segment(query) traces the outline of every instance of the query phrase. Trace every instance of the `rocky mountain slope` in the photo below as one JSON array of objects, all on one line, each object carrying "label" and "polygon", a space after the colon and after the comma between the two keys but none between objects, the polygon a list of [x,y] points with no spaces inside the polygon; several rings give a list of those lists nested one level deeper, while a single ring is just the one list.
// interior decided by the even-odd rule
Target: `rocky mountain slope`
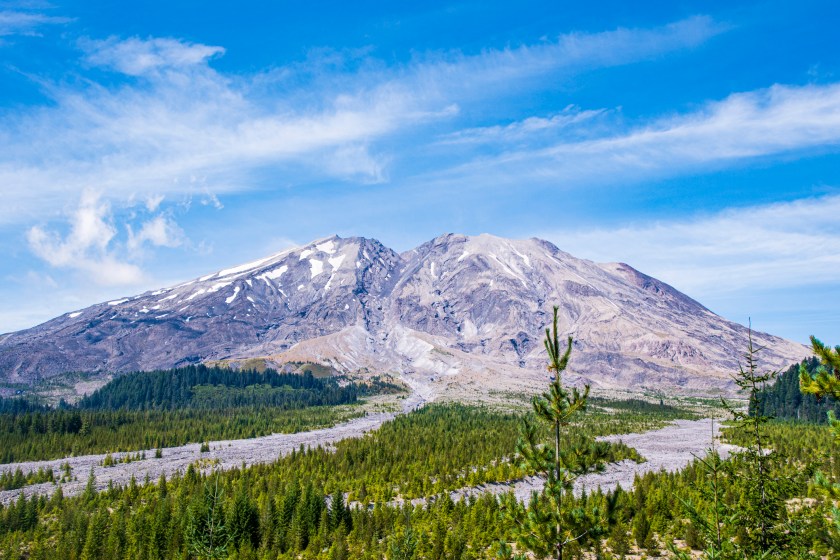
[{"label": "rocky mountain slope", "polygon": [[[235,365],[254,357],[278,366],[291,361],[318,362],[342,371],[365,374],[394,373],[465,393],[527,391],[546,382],[541,337],[554,305],[560,305],[561,329],[576,338],[569,378],[589,381],[597,388],[709,393],[732,390],[729,374],[736,370],[746,345],[747,328],[719,317],[675,289],[622,263],[599,264],[575,258],[542,239],[510,240],[489,236],[444,235],[400,255],[373,239],[331,237],[248,264],[220,271],[176,286],[97,305],[58,317],[34,328],[4,336],[0,344],[0,377],[8,381],[30,381],[70,371],[130,371],[221,360]],[[759,358],[769,368],[785,367],[809,354],[804,346],[769,335],[754,332],[757,344],[767,347]]]}]

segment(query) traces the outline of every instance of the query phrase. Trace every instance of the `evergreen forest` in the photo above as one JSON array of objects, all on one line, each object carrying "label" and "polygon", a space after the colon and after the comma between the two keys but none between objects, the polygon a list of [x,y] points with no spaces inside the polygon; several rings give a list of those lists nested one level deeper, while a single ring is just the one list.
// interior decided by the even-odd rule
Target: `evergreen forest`
[{"label": "evergreen forest", "polygon": [[[659,427],[672,420],[697,418],[698,409],[634,399],[619,401],[590,397],[588,387],[566,388],[561,381],[573,345],[555,333],[546,333],[552,382],[527,411],[459,404],[432,404],[388,422],[377,431],[324,448],[301,449],[270,463],[223,471],[198,462],[172,477],[141,481],[97,491],[92,474],[82,495],[65,497],[57,483],[51,495],[20,497],[0,507],[0,559],[95,558],[362,559],[695,558],[834,558],[840,553],[840,446],[832,416],[822,419],[840,392],[831,360],[837,350],[815,347],[817,357],[779,375],[760,369],[760,351],[748,347],[744,367],[735,376],[746,403],[722,403],[716,414],[728,416],[722,438],[736,449],[714,449],[678,472],[650,472],[637,476],[631,490],[573,492],[574,479],[619,460],[645,461],[635,450],[623,445],[598,442],[596,436]],[[148,389],[142,398],[119,396],[125,385],[109,397],[107,390],[90,403],[68,410],[26,410],[17,415],[116,414],[178,415],[193,411],[208,415],[211,410],[194,402],[195,392]],[[523,504],[512,494],[473,494],[464,499],[452,498],[451,490],[541,474],[546,485]],[[55,481],[62,473],[11,473],[0,480],[9,489],[38,481]],[[190,387],[220,386],[216,381],[195,377]],[[270,385],[254,378],[233,389]],[[248,404],[243,409],[255,412],[268,407]],[[169,404],[186,396],[181,409]],[[288,411],[301,414],[324,406]],[[800,400],[790,391],[802,388]]]},{"label": "evergreen forest", "polygon": [[264,372],[229,370],[198,365],[175,369],[127,374],[117,377],[73,406],[61,401],[55,409],[22,399],[0,399],[0,463],[52,459],[81,454],[141,450],[182,445],[187,443],[223,439],[251,438],[276,433],[288,433],[328,426],[364,414],[353,405],[364,395],[399,392],[402,388],[376,378],[364,384],[352,383],[339,384],[335,379],[319,379],[309,374],[281,374],[269,369]]}]

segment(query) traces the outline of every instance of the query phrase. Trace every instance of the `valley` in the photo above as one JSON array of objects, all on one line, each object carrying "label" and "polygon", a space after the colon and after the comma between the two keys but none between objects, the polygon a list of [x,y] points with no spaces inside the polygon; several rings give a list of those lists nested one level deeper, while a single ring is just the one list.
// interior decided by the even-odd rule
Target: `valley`
[{"label": "valley", "polygon": [[[831,528],[821,522],[833,502],[810,497],[817,472],[838,473],[828,426],[768,421],[755,413],[760,394],[789,415],[805,402],[811,420],[824,416],[825,403],[791,397],[801,371],[794,364],[815,350],[726,321],[674,289],[623,264],[598,264],[575,258],[544,241],[444,235],[401,255],[370,239],[332,237],[174,286],[82,309],[0,340],[6,397],[0,400],[0,478],[0,558],[36,559],[41,549],[69,558],[259,558],[512,558],[517,550],[539,550],[535,535],[552,543],[544,518],[581,534],[563,545],[573,559],[597,553],[657,557],[730,546],[712,541],[707,517],[732,507],[740,516],[756,515],[740,496],[750,496],[757,476],[772,490],[774,514],[788,525],[774,538],[801,557],[830,548]],[[717,522],[733,547],[752,548],[740,525]],[[760,367],[788,367],[774,393],[763,385],[777,375],[758,373]],[[803,375],[818,375],[822,361],[811,359]],[[808,508],[785,509],[808,496]],[[545,301],[559,301],[549,317]]]},{"label": "valley", "polygon": [[[405,379],[412,392],[399,398],[378,398],[365,409],[394,408],[394,412],[364,412],[361,417],[323,429],[234,440],[208,441],[209,451],[202,452],[200,443],[162,448],[158,458],[156,449],[138,449],[120,453],[73,456],[54,460],[0,464],[0,472],[12,473],[19,468],[24,474],[50,468],[57,473],[69,467],[76,480],[60,483],[63,495],[68,497],[81,494],[89,483],[90,473],[94,476],[96,490],[103,491],[112,486],[125,486],[133,480],[138,483],[158,480],[162,476],[169,478],[176,474],[183,475],[191,464],[206,475],[217,471],[275,462],[278,458],[303,449],[322,447],[330,451],[338,441],[361,437],[401,414],[410,414],[436,399],[433,387],[427,383]],[[580,491],[585,488],[591,491],[599,487],[604,491],[614,490],[617,485],[630,490],[636,473],[679,470],[696,457],[702,457],[711,446],[719,446],[720,425],[708,419],[695,420],[677,420],[663,428],[637,433],[623,433],[598,437],[600,441],[622,442],[639,452],[645,462],[625,460],[607,465],[605,472],[586,475],[577,481],[576,488]],[[463,488],[451,491],[449,495],[455,501],[484,493],[499,494],[512,490],[520,501],[527,501],[532,492],[541,490],[542,482],[539,478],[529,477],[522,480]],[[50,495],[60,486],[53,483],[27,485],[19,490],[0,491],[0,503],[11,504],[21,495]],[[409,499],[412,504],[425,503],[425,497]],[[120,463],[123,457],[133,457],[141,453],[143,457]],[[102,465],[108,455],[114,459],[114,465]],[[401,504],[403,499],[398,497],[394,504]]]},{"label": "valley", "polygon": [[[66,464],[77,479],[60,485],[65,496],[73,496],[82,493],[87,485],[90,473],[94,476],[96,489],[101,492],[111,485],[125,486],[133,479],[139,483],[158,480],[162,476],[170,478],[177,473],[184,474],[190,465],[198,465],[200,470],[206,474],[220,469],[225,470],[249,465],[273,462],[279,457],[303,448],[323,446],[330,447],[334,442],[361,436],[395,417],[396,412],[378,412],[365,415],[332,427],[289,434],[280,434],[246,439],[209,441],[210,451],[201,452],[199,443],[160,449],[162,457],[156,458],[157,449],[139,449],[128,452],[109,454],[118,462],[110,466],[102,466],[107,454],[101,454],[67,457],[50,461],[13,463],[0,465],[0,472],[13,472],[19,468],[25,473],[49,468],[58,474]],[[0,503],[10,504],[21,494],[29,496],[36,494],[50,495],[58,488],[51,483],[26,486],[20,490],[0,491]],[[425,391],[415,391],[397,403],[388,402],[383,405],[401,406],[404,414],[421,406],[426,402]],[[118,461],[125,456],[133,456],[141,452],[145,458],[124,463]]]}]

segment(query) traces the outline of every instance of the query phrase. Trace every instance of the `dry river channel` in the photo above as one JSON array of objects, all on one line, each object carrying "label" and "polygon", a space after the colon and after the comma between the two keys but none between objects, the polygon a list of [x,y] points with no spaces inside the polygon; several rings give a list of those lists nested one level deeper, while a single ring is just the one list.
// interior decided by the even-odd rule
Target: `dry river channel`
[{"label": "dry river channel", "polygon": [[[19,468],[25,473],[51,467],[58,477],[65,462],[71,466],[74,480],[60,484],[64,496],[73,496],[83,492],[92,468],[98,490],[106,489],[110,485],[127,485],[133,476],[137,482],[156,481],[162,474],[170,477],[178,472],[185,473],[190,464],[199,462],[205,472],[214,469],[229,469],[251,464],[268,463],[301,447],[328,446],[343,439],[359,437],[397,416],[395,412],[371,414],[328,428],[290,434],[276,434],[257,438],[209,442],[211,451],[201,453],[199,443],[163,449],[161,458],[154,458],[156,450],[145,450],[146,458],[102,467],[105,454],[80,456],[48,461],[24,462],[0,465],[0,472],[13,472]],[[608,465],[604,472],[591,474],[580,478],[576,489],[601,487],[605,490],[614,488],[619,484],[624,488],[630,488],[636,473],[661,470],[676,471],[688,464],[696,455],[703,456],[717,438],[717,426],[709,419],[693,421],[678,421],[660,430],[602,438],[614,441],[620,440],[637,450],[648,461],[640,464],[627,460]],[[526,500],[531,492],[542,488],[542,481],[537,476],[521,480],[460,489],[451,493],[452,499],[457,500],[484,492],[499,494],[512,489],[520,499]],[[51,495],[59,485],[51,482],[32,485],[19,489],[0,492],[0,503],[9,504],[21,495]],[[416,409],[435,397],[427,387],[410,382],[412,394],[403,401],[402,412],[406,413]],[[137,453],[112,453],[114,460]]]}]

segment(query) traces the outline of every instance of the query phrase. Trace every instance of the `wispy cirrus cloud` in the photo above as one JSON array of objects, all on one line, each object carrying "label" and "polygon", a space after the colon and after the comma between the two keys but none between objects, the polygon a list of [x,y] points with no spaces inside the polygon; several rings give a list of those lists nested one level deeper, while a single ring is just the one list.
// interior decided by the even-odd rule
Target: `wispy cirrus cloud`
[{"label": "wispy cirrus cloud", "polygon": [[302,83],[288,76],[307,72],[294,65],[286,71],[248,76],[223,74],[212,68],[212,60],[224,54],[223,47],[204,45],[171,38],[82,40],[83,63],[126,76],[115,84],[96,81],[96,76],[64,82],[42,83],[53,104],[0,119],[0,140],[10,148],[0,155],[0,183],[14,186],[13,193],[0,212],[0,221],[24,220],[57,210],[68,195],[92,186],[114,199],[160,193],[166,195],[195,194],[194,176],[204,177],[201,190],[216,195],[265,187],[254,175],[268,167],[290,174],[307,171],[300,179],[337,179],[364,184],[391,181],[388,165],[396,154],[386,138],[435,122],[455,123],[459,105],[521,87],[522,79],[544,80],[608,65],[623,64],[698,45],[726,28],[707,17],[697,17],[660,27],[562,35],[557,40],[466,55],[456,52],[430,54],[398,67],[374,63],[355,65],[349,70],[332,62],[333,73],[322,69]]},{"label": "wispy cirrus cloud", "polygon": [[41,29],[46,26],[64,24],[74,21],[70,18],[55,16],[50,16],[42,13],[17,10],[4,10],[0,9],[0,38],[17,35],[31,36],[39,34]]},{"label": "wispy cirrus cloud", "polygon": [[557,135],[572,136],[571,132],[586,124],[588,129],[596,118],[606,115],[608,111],[602,109],[594,110],[582,110],[573,106],[569,106],[559,113],[546,117],[533,116],[528,118],[503,125],[467,128],[445,135],[438,142],[442,144],[493,144],[506,146],[514,142],[524,142],[533,143],[544,135]]},{"label": "wispy cirrus cloud", "polygon": [[[777,85],[762,90],[733,94],[722,100],[708,103],[698,111],[656,119],[646,125],[626,131],[613,131],[596,138],[581,140],[560,139],[548,146],[542,144],[511,148],[509,144],[499,142],[497,155],[479,158],[440,174],[446,179],[460,181],[468,177],[490,177],[496,185],[531,179],[547,183],[582,184],[626,182],[632,180],[672,176],[700,169],[708,170],[749,161],[756,158],[803,150],[840,147],[840,83],[824,85],[791,86]],[[511,126],[515,128],[525,126],[525,121]]]},{"label": "wispy cirrus cloud", "polygon": [[521,80],[552,75],[570,75],[595,69],[623,65],[698,46],[731,28],[707,16],[699,15],[654,28],[624,28],[596,33],[573,32],[561,35],[555,40],[547,40],[540,43],[496,50],[487,50],[477,55],[429,55],[412,69],[416,76],[416,81],[434,90],[469,90],[486,92],[488,87],[502,84],[505,88],[528,87],[527,83],[520,86]]},{"label": "wispy cirrus cloud", "polygon": [[[162,37],[79,39],[80,64],[73,79],[40,82],[52,104],[0,116],[0,183],[10,187],[0,210],[0,223],[52,222],[28,229],[30,251],[52,267],[75,271],[107,285],[135,284],[143,280],[142,257],[152,247],[187,247],[186,234],[160,207],[164,198],[193,197],[222,209],[221,195],[272,187],[263,177],[283,175],[285,185],[335,179],[357,184],[391,182],[390,161],[405,154],[387,140],[393,135],[417,134],[416,145],[437,140],[423,135],[423,127],[432,122],[457,129],[460,106],[523,87],[600,67],[626,64],[698,45],[726,29],[708,17],[695,17],[660,27],[566,34],[537,44],[486,50],[469,56],[460,52],[429,53],[397,67],[376,61],[369,50],[340,54],[319,53],[303,63],[255,75],[226,74],[214,68],[214,61],[225,54],[225,48]],[[497,128],[471,129],[450,135],[451,142],[492,142],[571,127],[600,114],[572,108],[552,116]],[[121,214],[142,200],[151,213],[160,213],[144,223],[131,223]],[[68,214],[61,210],[82,194],[80,207]],[[102,71],[112,73],[117,79],[102,79]]]},{"label": "wispy cirrus cloud", "polygon": [[144,40],[137,38],[121,39],[114,36],[102,41],[86,39],[80,42],[80,46],[87,52],[85,59],[89,64],[110,68],[118,72],[133,76],[141,76],[150,74],[162,69],[184,69],[205,63],[208,59],[225,54],[223,47],[189,43],[169,38],[152,38]]},{"label": "wispy cirrus cloud", "polygon": [[623,261],[680,289],[700,298],[725,294],[749,293],[758,289],[785,288],[789,289],[828,284],[835,285],[840,274],[840,194],[734,209],[688,219],[629,225],[607,229],[544,232],[544,236],[562,248],[578,256],[600,261]]}]

